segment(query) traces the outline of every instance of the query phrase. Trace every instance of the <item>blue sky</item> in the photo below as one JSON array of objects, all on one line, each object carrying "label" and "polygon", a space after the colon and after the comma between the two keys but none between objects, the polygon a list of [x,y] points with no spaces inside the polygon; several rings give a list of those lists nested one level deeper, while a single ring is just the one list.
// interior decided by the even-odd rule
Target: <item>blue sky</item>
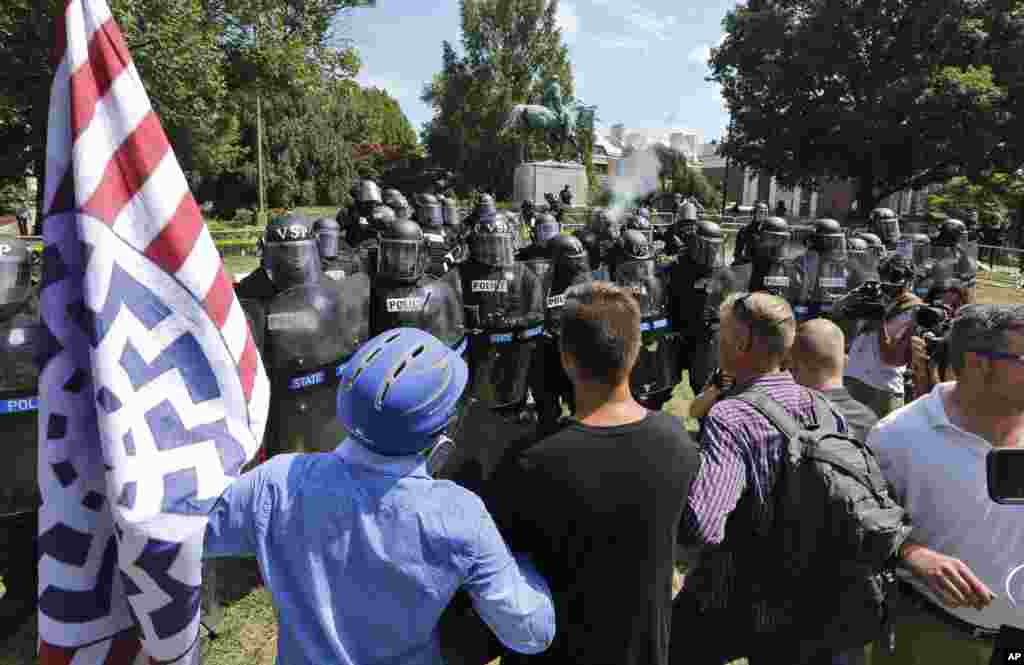
[{"label": "blue sky", "polygon": [[[569,45],[577,86],[576,96],[588,104],[597,104],[600,123],[608,125],[623,121],[628,127],[655,128],[671,125],[697,130],[705,142],[723,135],[728,118],[716,86],[705,81],[707,52],[722,37],[721,20],[736,0],[561,0],[559,9],[564,41]],[[376,8],[350,11],[340,22],[340,32],[358,47],[363,63],[358,82],[387,89],[399,102],[417,131],[431,117],[431,109],[418,99],[424,84],[441,68],[441,42],[446,39],[461,46],[459,0],[378,0]]]}]

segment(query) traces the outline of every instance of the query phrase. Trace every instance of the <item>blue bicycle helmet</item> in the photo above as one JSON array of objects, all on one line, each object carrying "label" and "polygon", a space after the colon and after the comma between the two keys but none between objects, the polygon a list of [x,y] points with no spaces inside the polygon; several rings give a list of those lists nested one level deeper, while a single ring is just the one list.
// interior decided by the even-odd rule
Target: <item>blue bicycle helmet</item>
[{"label": "blue bicycle helmet", "polygon": [[366,342],[344,366],[340,380],[337,399],[337,416],[352,437],[377,454],[396,457],[416,454],[431,445],[435,436],[444,430],[456,413],[457,407],[468,380],[468,367],[464,360],[442,342],[427,332],[411,328],[397,328],[385,332]]}]

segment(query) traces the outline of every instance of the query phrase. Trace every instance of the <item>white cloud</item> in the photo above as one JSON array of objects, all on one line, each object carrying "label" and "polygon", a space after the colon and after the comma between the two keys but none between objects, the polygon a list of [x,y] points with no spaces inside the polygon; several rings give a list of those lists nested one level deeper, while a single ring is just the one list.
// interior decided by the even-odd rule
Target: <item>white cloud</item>
[{"label": "white cloud", "polygon": [[649,49],[649,40],[645,39],[620,35],[598,35],[594,38],[602,48],[611,49],[620,49],[639,50],[646,53]]},{"label": "white cloud", "polygon": [[670,15],[662,15],[637,3],[627,1],[607,0],[590,0],[592,4],[596,5],[604,9],[607,13],[623,20],[626,28],[625,33],[635,39],[642,38],[663,41],[668,40],[677,24],[677,17]]},{"label": "white cloud", "polygon": [[366,69],[361,69],[355,80],[361,87],[375,87],[388,92],[390,96],[396,99],[406,98],[410,96],[412,92],[412,88],[402,82],[384,77],[375,76],[368,73]]},{"label": "white cloud", "polygon": [[579,18],[574,4],[563,1],[559,3],[557,15],[557,23],[562,32],[562,36],[566,43],[571,44],[575,42],[576,36],[579,29]]},{"label": "white cloud", "polygon": [[706,65],[710,56],[710,47],[706,44],[698,44],[690,51],[687,57],[689,62],[700,65]]},{"label": "white cloud", "polygon": [[661,41],[668,40],[670,32],[676,23],[676,18],[672,16],[663,16],[634,4],[631,9],[623,18],[637,31]]}]

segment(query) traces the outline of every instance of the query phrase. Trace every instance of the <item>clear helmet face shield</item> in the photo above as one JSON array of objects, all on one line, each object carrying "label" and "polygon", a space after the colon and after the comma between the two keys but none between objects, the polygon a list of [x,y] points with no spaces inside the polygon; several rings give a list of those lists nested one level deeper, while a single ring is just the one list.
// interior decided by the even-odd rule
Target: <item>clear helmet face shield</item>
[{"label": "clear helmet face shield", "polygon": [[268,277],[278,289],[284,290],[302,284],[319,282],[320,268],[320,255],[318,243],[313,239],[307,240],[265,244],[262,257],[262,266]]},{"label": "clear helmet face shield", "polygon": [[515,252],[515,244],[511,234],[501,233],[497,234],[487,233],[479,233],[474,235],[471,242],[471,257],[479,263],[495,267],[510,266],[514,264]]},{"label": "clear helmet face shield", "polygon": [[419,241],[381,238],[380,243],[380,248],[378,252],[378,275],[398,281],[415,281],[422,275],[423,267],[422,262],[423,258],[422,253],[423,243]]},{"label": "clear helmet face shield", "polygon": [[318,230],[315,235],[319,248],[321,258],[335,258],[338,254],[340,243],[340,232],[333,230]]}]

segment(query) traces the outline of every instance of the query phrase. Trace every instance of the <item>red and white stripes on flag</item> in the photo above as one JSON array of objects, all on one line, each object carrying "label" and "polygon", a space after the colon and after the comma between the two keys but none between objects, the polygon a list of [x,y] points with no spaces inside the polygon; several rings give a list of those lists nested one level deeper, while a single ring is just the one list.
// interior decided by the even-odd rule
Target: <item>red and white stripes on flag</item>
[{"label": "red and white stripes on flag", "polygon": [[198,590],[207,509],[260,446],[269,402],[269,385],[245,315],[223,264],[105,0],[67,0],[54,41],[55,74],[49,108],[44,210],[44,274],[39,297],[48,346],[41,355],[40,416],[40,657],[41,665],[124,665],[144,661],[180,663],[193,659],[198,635]]}]

